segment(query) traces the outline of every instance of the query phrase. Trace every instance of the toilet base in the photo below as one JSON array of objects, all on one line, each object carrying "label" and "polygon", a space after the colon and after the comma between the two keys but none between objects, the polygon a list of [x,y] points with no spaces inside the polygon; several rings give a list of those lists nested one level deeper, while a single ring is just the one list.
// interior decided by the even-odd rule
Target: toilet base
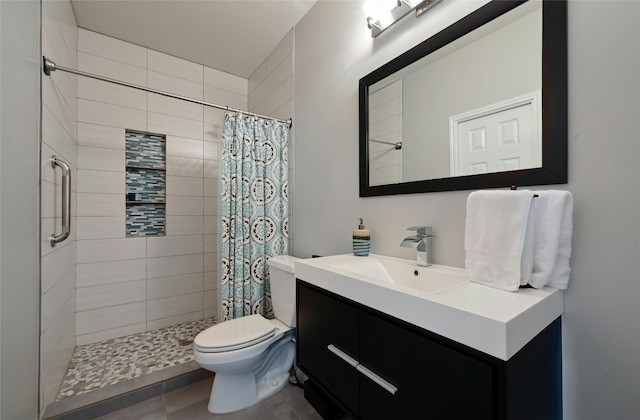
[{"label": "toilet base", "polygon": [[222,414],[237,411],[251,406],[275,394],[287,385],[289,377],[289,370],[292,365],[295,352],[295,344],[288,338],[276,344],[268,356],[263,367],[268,369],[265,373],[259,373],[263,369],[241,373],[229,374],[222,372],[216,372],[207,409],[211,414]]}]

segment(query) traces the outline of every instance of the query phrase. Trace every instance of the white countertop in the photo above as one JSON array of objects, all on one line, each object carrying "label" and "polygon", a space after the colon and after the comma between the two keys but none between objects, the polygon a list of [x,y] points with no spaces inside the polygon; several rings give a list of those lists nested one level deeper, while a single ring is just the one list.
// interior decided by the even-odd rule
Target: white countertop
[{"label": "white countertop", "polygon": [[[535,289],[525,288],[515,292],[503,291],[479,284],[466,281],[447,289],[431,293],[427,293],[382,281],[375,278],[362,275],[355,276],[350,272],[336,268],[342,263],[355,259],[367,258],[348,254],[320,258],[296,260],[294,272],[297,278],[344,297],[503,360],[508,360],[541,331],[563,313],[563,292],[552,288]],[[434,265],[430,267],[415,267],[423,271],[428,270],[445,272],[449,275],[465,276],[465,270],[452,267]],[[371,257],[408,264],[407,260],[378,256]]]}]

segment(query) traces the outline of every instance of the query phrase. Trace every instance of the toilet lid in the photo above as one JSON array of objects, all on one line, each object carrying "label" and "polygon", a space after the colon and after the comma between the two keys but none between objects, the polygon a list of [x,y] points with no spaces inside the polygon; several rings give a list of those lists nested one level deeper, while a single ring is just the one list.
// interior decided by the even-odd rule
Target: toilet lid
[{"label": "toilet lid", "polygon": [[216,352],[223,352],[241,349],[259,343],[275,335],[276,326],[260,315],[256,314],[227,321],[213,326],[197,335],[194,341],[194,346],[198,351],[211,353]]}]

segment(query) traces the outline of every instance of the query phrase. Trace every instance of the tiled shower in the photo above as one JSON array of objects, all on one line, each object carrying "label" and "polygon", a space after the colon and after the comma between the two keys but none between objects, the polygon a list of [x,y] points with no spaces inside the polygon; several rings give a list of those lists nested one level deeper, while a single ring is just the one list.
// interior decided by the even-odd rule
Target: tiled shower
[{"label": "tiled shower", "polygon": [[[218,163],[223,111],[57,71],[52,77],[43,76],[42,204],[41,409],[55,399],[75,347],[218,316],[217,289]],[[248,80],[77,27],[70,3],[66,1],[43,1],[42,54],[63,66],[188,97],[283,118],[293,117],[292,31]],[[164,139],[165,167],[157,177],[165,178],[165,198],[157,202],[163,206],[164,228],[145,235],[127,234],[127,210],[133,210],[127,188],[126,141],[126,130],[134,133],[157,135]],[[68,240],[52,248],[46,238],[60,227],[60,174],[53,171],[48,162],[53,154],[70,164],[72,176],[72,234]]]}]

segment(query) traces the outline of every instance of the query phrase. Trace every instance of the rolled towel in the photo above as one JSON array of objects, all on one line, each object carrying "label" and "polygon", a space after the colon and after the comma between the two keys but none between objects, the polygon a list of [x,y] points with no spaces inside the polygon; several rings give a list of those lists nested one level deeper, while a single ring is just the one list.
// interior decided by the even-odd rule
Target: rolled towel
[{"label": "rolled towel", "polygon": [[533,271],[529,284],[536,288],[541,288],[546,285],[562,290],[567,288],[570,275],[570,268],[569,261],[572,251],[571,241],[572,232],[573,199],[570,192],[566,191],[549,190],[547,191],[537,191],[538,196],[535,201],[536,213],[534,240],[534,256]]},{"label": "rolled towel", "polygon": [[[520,190],[522,191],[477,191],[470,194],[467,200],[467,209],[465,235],[465,249],[466,253],[465,266],[469,280],[503,290],[516,291],[524,280],[529,278],[532,266],[531,257],[533,250],[531,243],[525,248],[527,237],[527,227],[533,229],[532,213],[533,191]],[[523,259],[523,252],[526,248],[527,255]]]}]

